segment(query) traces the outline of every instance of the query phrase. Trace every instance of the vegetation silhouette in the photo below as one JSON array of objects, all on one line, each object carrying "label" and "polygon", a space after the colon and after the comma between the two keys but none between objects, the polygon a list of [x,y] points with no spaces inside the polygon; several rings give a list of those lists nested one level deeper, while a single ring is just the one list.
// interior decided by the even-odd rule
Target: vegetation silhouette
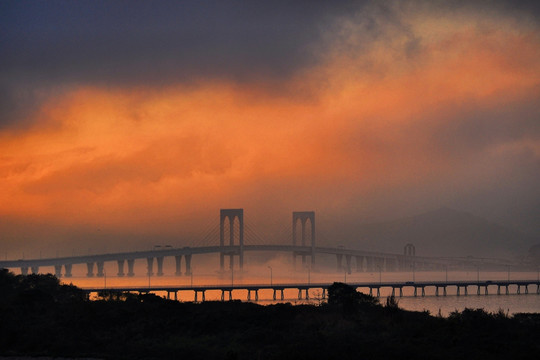
[{"label": "vegetation silhouette", "polygon": [[289,303],[264,306],[240,301],[192,303],[167,300],[153,294],[137,294],[109,291],[100,293],[97,300],[89,300],[83,291],[71,285],[62,285],[53,275],[16,275],[0,269],[0,356],[90,357],[108,359],[167,359],[178,358],[201,359],[312,359],[316,358],[337,359],[386,359],[391,358],[410,359],[453,359],[457,358],[480,359],[522,359],[535,358],[539,353],[540,314],[518,314],[510,317],[502,311],[492,314],[480,309],[467,309],[461,312],[454,312],[447,318],[430,316],[427,312],[413,312],[400,309],[395,299],[388,299],[382,306],[377,299],[357,292],[346,284],[336,283],[329,288],[328,302],[320,305],[293,305]]}]

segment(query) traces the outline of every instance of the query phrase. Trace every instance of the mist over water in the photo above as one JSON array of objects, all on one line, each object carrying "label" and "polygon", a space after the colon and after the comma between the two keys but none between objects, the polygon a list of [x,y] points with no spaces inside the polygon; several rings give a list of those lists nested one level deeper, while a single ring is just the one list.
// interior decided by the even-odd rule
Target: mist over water
[{"label": "mist over water", "polygon": [[[85,277],[86,266],[80,265],[73,267],[73,277],[60,279],[65,283],[70,283],[83,288],[106,288],[111,289],[123,287],[195,286],[216,285],[251,285],[308,284],[342,282],[351,283],[371,282],[383,284],[389,282],[463,280],[473,281],[498,280],[534,280],[538,278],[538,272],[486,271],[447,271],[367,272],[337,272],[335,268],[322,265],[311,270],[301,266],[301,261],[297,261],[297,270],[293,269],[291,258],[281,257],[257,263],[248,257],[248,263],[242,272],[236,266],[233,274],[228,268],[227,260],[225,272],[220,272],[218,257],[209,257],[194,258],[191,275],[175,276],[174,258],[164,258],[164,275],[147,277],[146,261],[135,261],[135,277],[116,277],[117,267],[115,263],[105,263],[105,277]],[[481,308],[490,312],[503,311],[510,314],[522,312],[540,312],[540,295],[536,295],[536,286],[529,286],[529,294],[516,294],[517,290],[516,286],[510,286],[510,295],[497,295],[497,285],[488,286],[489,295],[484,295],[484,289],[478,296],[476,286],[469,286],[467,296],[457,296],[455,287],[451,286],[447,287],[447,296],[436,296],[434,287],[425,287],[425,297],[420,296],[414,297],[413,288],[403,288],[403,298],[396,289],[396,295],[400,308],[417,311],[428,311],[433,315],[439,314],[446,316],[453,311],[468,308]],[[285,289],[283,302],[278,291],[277,301],[273,301],[273,290],[262,290],[258,291],[259,303],[264,305],[279,302],[319,304],[323,301],[321,289],[310,289],[308,301],[303,293],[300,300],[297,289]],[[194,301],[194,291],[180,291],[178,295],[178,301]],[[221,300],[221,290],[210,290],[205,293],[205,300]],[[247,290],[235,290],[232,295],[235,300],[247,301]],[[382,287],[380,291],[380,299],[382,303],[391,295],[392,288]],[[369,293],[369,288],[357,288],[364,293]],[[167,292],[156,292],[159,296],[167,297]],[[224,297],[228,301],[228,293]]]}]

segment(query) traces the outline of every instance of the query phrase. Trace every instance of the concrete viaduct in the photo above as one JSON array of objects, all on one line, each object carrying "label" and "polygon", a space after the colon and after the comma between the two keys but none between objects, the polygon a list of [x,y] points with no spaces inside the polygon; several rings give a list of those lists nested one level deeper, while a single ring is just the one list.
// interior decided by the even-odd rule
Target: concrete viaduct
[{"label": "concrete viaduct", "polygon": [[[239,270],[244,269],[244,252],[284,252],[292,254],[293,262],[296,266],[297,257],[301,259],[303,266],[314,267],[317,254],[335,256],[337,271],[351,273],[353,269],[358,272],[389,271],[429,270],[442,269],[450,267],[477,266],[516,266],[521,265],[514,262],[503,260],[471,258],[441,258],[416,256],[414,245],[406,244],[403,254],[382,253],[341,247],[326,247],[316,246],[315,235],[315,212],[293,212],[292,245],[244,245],[244,232],[243,209],[221,209],[220,214],[220,246],[207,246],[174,248],[170,247],[145,251],[124,252],[104,254],[40,259],[24,259],[0,261],[0,268],[19,269],[22,274],[37,273],[44,267],[54,268],[54,274],[58,277],[72,277],[72,265],[86,265],[87,277],[104,277],[104,262],[117,262],[117,276],[134,276],[134,261],[147,261],[147,276],[163,276],[163,262],[165,257],[175,257],[176,275],[190,275],[193,255],[220,254],[220,270],[225,272],[225,259],[229,257],[229,269],[234,269],[234,259],[238,258]],[[225,233],[227,221],[229,233]],[[238,238],[238,245],[234,242]],[[234,235],[238,231],[238,236]]]}]

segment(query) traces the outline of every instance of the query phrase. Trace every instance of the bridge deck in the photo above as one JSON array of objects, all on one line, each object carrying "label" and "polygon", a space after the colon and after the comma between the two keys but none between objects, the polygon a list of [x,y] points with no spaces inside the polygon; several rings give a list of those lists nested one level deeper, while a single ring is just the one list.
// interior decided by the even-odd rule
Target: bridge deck
[{"label": "bridge deck", "polygon": [[434,262],[449,265],[459,263],[467,263],[480,265],[485,264],[511,266],[524,265],[515,261],[506,259],[476,258],[425,257],[420,256],[408,257],[402,254],[387,253],[337,247],[317,247],[285,245],[246,245],[241,248],[237,246],[215,246],[175,248],[101,254],[51,258],[34,259],[0,260],[0,268],[12,268],[58,266],[69,264],[73,265],[78,264],[119,261],[176,256],[188,256],[201,254],[222,253],[257,252],[286,252],[304,254],[308,253],[355,257],[355,256],[376,257],[391,259],[406,259],[418,262]]},{"label": "bridge deck", "polygon": [[[204,291],[219,290],[223,291],[244,290],[260,290],[269,289],[273,290],[294,289],[328,289],[333,283],[284,283],[282,284],[256,284],[204,285],[188,286],[184,285],[174,286],[154,286],[116,287],[86,287],[81,289],[89,293],[104,291],[143,292],[157,292],[162,291],[167,292],[190,291]],[[385,288],[403,288],[407,287],[414,288],[437,287],[458,287],[475,286],[479,287],[494,286],[506,287],[507,286],[525,286],[535,285],[540,288],[540,280],[487,280],[485,281],[447,281],[395,282],[362,282],[348,283],[348,285],[357,288],[368,288],[372,289]]]}]

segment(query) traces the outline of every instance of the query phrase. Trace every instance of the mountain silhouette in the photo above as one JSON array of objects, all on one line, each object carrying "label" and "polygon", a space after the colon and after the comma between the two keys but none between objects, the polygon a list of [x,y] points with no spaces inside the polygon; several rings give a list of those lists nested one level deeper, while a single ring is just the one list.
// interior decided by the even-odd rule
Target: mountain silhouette
[{"label": "mountain silhouette", "polygon": [[352,247],[359,247],[376,251],[394,252],[401,253],[405,244],[410,243],[414,244],[416,248],[416,254],[420,256],[464,256],[487,257],[507,257],[524,256],[535,240],[532,236],[487,220],[469,213],[444,207],[439,209],[414,216],[391,221],[363,225],[359,225],[355,232],[359,236],[357,240],[348,244]]}]

